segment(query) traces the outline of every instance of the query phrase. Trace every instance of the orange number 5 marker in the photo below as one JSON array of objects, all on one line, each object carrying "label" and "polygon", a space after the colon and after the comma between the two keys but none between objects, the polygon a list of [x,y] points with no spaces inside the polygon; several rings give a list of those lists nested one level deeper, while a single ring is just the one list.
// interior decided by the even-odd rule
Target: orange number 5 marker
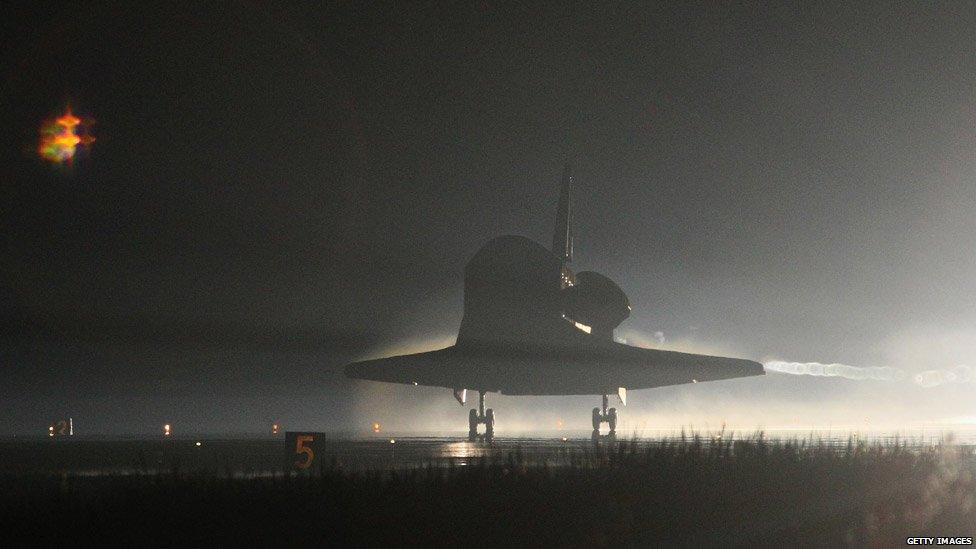
[{"label": "orange number 5 marker", "polygon": [[300,459],[295,462],[296,466],[301,469],[306,469],[310,467],[314,458],[314,453],[312,449],[304,444],[313,442],[314,438],[312,435],[301,435],[296,437],[296,454],[305,454],[305,460]]}]

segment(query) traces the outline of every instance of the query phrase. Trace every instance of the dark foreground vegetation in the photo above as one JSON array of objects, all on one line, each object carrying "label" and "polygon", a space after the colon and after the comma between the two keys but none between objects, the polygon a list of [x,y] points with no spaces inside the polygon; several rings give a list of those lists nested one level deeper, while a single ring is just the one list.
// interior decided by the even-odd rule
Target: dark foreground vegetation
[{"label": "dark foreground vegetation", "polygon": [[554,467],[527,462],[516,451],[501,459],[477,461],[463,467],[433,467],[366,473],[328,466],[309,476],[278,475],[246,479],[198,472],[119,476],[90,476],[33,473],[0,475],[0,546],[15,541],[31,546],[88,541],[148,545],[234,543],[304,546],[311,544],[476,546],[743,545],[793,544],[812,545],[903,545],[908,536],[973,536],[976,532],[976,462],[972,447],[943,445],[921,448],[894,443],[870,445],[853,443],[841,448],[809,442],[767,442],[758,437],[748,441],[687,440],[649,446],[624,443],[598,451],[580,451],[567,466]]}]

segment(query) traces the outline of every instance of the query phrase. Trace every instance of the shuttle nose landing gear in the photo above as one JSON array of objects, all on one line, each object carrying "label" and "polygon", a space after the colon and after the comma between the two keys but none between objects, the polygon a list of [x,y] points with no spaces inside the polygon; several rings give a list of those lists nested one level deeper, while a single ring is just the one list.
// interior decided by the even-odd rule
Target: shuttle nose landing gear
[{"label": "shuttle nose landing gear", "polygon": [[[468,439],[473,442],[479,438],[479,436],[483,436],[484,441],[488,443],[492,442],[494,433],[494,414],[492,409],[485,409],[485,391],[479,391],[479,405],[477,410],[470,408],[469,415],[469,426]],[[484,435],[478,435],[478,424],[485,424],[485,431]]]},{"label": "shuttle nose landing gear", "polygon": [[608,395],[602,395],[602,408],[593,408],[592,413],[592,427],[593,425],[592,438],[595,443],[601,438],[600,429],[602,423],[607,423],[609,427],[609,433],[605,436],[611,439],[615,438],[615,430],[617,423],[617,413],[616,408],[608,408]]}]

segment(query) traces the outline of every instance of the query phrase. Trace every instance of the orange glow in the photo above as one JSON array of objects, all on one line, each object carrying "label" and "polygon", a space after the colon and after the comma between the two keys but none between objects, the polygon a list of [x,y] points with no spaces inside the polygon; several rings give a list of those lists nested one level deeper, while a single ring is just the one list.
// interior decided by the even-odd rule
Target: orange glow
[{"label": "orange glow", "polygon": [[71,162],[75,155],[78,145],[87,145],[94,141],[94,138],[88,135],[79,135],[77,130],[83,121],[75,116],[68,107],[63,115],[55,119],[44,122],[40,130],[41,136],[37,152],[46,160],[57,163]]},{"label": "orange glow", "polygon": [[372,425],[372,430],[374,433],[378,433],[381,431],[381,427],[380,423],[376,422],[375,421]]},{"label": "orange glow", "polygon": [[73,115],[69,106],[64,115],[56,119],[56,123],[67,128],[72,129],[76,126],[80,124],[81,120]]},{"label": "orange glow", "polygon": [[164,431],[164,436],[170,436],[171,434],[171,425],[166,423],[163,427]]},{"label": "orange glow", "polygon": [[273,435],[277,435],[279,432],[279,424],[275,423],[272,426],[272,433]]}]

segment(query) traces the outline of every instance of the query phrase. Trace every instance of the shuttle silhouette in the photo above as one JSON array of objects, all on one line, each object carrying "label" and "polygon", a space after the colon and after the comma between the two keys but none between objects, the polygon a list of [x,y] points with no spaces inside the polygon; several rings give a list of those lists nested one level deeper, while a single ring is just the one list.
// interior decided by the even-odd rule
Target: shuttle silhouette
[{"label": "shuttle silhouette", "polygon": [[760,363],[748,360],[633,347],[614,341],[613,331],[632,311],[627,295],[608,277],[591,271],[575,273],[567,266],[574,256],[571,218],[573,177],[567,167],[563,176],[551,251],[523,236],[505,235],[489,241],[466,264],[464,275],[464,312],[455,345],[434,351],[356,362],[345,367],[346,376],[358,379],[451,388],[463,406],[468,388],[479,392],[479,407],[469,412],[469,439],[478,438],[478,425],[485,424],[484,440],[491,441],[494,434],[494,411],[484,408],[485,393],[494,392],[510,395],[603,395],[603,407],[592,409],[593,437],[598,438],[601,424],[607,423],[612,436],[618,419],[615,408],[607,409],[608,395],[616,394],[625,405],[627,389],[642,389],[761,375],[765,373]]}]

